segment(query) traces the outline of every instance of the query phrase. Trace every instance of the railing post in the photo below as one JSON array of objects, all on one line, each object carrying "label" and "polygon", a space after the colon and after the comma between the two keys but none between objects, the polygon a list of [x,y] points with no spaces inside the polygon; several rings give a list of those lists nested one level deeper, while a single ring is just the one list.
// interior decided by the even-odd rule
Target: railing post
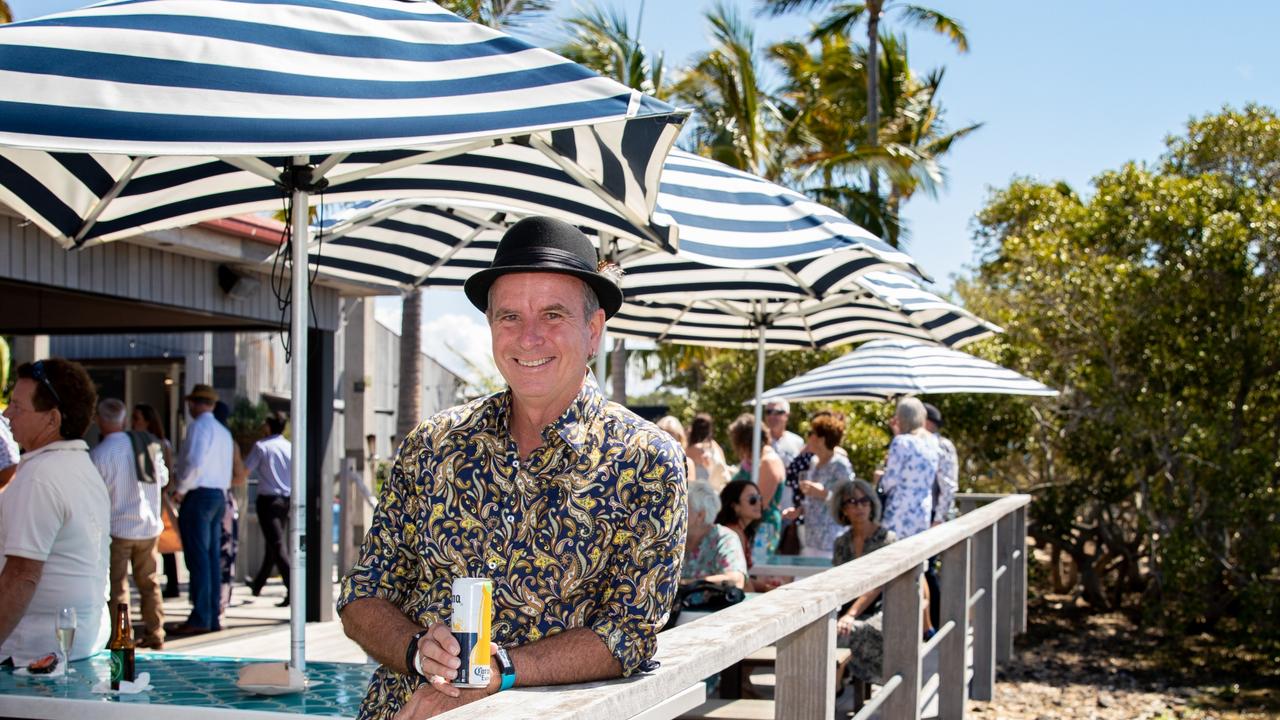
[{"label": "railing post", "polygon": [[973,676],[970,697],[976,700],[988,701],[993,698],[995,679],[995,569],[996,565],[995,546],[995,525],[980,530],[974,543],[974,574],[973,579],[974,593],[982,593],[973,607],[974,646],[973,653]]},{"label": "railing post", "polygon": [[940,585],[940,619],[943,626],[952,621],[956,625],[942,641],[938,651],[939,685],[939,720],[960,720],[964,715],[967,636],[968,632],[968,602],[971,592],[969,588],[970,564],[970,541],[966,538],[942,553]]},{"label": "railing post", "polygon": [[775,701],[775,717],[780,719],[815,720],[830,720],[835,712],[834,654],[836,634],[835,610],[825,616],[777,642],[777,671]]},{"label": "railing post", "polygon": [[998,665],[1009,662],[1012,657],[1012,643],[1014,620],[1013,614],[1014,594],[1014,574],[1013,553],[1015,545],[1014,534],[1014,514],[1010,513],[1001,518],[997,523],[997,566],[1004,568],[996,584],[996,657]]},{"label": "railing post", "polygon": [[1025,633],[1027,628],[1027,572],[1028,568],[1026,523],[1028,510],[1028,506],[1024,505],[1015,512],[1013,545],[1017,555],[1014,565],[1013,578],[1013,623],[1014,631],[1019,634]]},{"label": "railing post", "polygon": [[922,601],[920,583],[922,567],[917,565],[887,583],[884,595],[884,616],[883,631],[884,653],[882,678],[886,680],[896,675],[902,676],[902,682],[884,702],[884,717],[889,720],[918,719],[920,701],[922,622]]}]

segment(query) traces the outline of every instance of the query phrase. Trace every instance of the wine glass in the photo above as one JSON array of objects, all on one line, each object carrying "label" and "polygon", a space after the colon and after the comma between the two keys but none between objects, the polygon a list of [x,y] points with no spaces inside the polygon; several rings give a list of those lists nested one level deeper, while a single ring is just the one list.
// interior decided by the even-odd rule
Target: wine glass
[{"label": "wine glass", "polygon": [[62,683],[66,684],[66,675],[70,672],[69,663],[69,652],[73,644],[77,623],[77,615],[74,607],[64,607],[59,609],[55,626],[55,630],[59,648],[62,654],[62,660],[64,669]]}]

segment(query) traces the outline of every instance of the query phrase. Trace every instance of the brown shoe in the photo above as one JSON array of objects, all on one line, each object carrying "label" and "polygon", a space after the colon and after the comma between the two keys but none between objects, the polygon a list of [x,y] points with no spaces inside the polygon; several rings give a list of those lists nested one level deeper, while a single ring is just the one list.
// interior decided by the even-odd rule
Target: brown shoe
[{"label": "brown shoe", "polygon": [[152,637],[145,638],[137,643],[137,648],[141,649],[156,650],[162,650],[164,646],[164,640]]}]

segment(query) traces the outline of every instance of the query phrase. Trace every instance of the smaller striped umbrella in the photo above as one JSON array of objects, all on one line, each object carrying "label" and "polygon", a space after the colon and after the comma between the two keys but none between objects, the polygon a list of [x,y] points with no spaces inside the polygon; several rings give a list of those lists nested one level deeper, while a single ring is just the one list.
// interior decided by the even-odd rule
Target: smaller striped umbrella
[{"label": "smaller striped umbrella", "polygon": [[988,393],[1054,397],[1058,391],[1009,369],[966,353],[933,344],[906,339],[888,339],[865,343],[855,350],[827,364],[798,376],[763,394],[762,400],[785,399],[794,401],[843,400],[882,400],[905,395],[923,395],[939,393]]}]

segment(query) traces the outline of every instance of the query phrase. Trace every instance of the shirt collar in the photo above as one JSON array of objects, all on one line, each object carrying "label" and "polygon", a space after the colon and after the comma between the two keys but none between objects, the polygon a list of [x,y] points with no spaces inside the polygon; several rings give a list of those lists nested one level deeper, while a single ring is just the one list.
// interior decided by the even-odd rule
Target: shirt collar
[{"label": "shirt collar", "polygon": [[[562,414],[552,423],[543,428],[542,435],[544,442],[549,441],[552,435],[556,435],[579,456],[589,454],[591,450],[587,445],[592,436],[591,429],[605,409],[606,401],[600,391],[593,375],[586,373],[578,394]],[[509,388],[499,396],[496,411],[497,427],[510,436],[510,420],[511,392]]]},{"label": "shirt collar", "polygon": [[23,453],[22,459],[26,460],[47,452],[66,451],[88,451],[87,443],[81,439],[65,440],[55,441],[35,450],[30,450]]}]

